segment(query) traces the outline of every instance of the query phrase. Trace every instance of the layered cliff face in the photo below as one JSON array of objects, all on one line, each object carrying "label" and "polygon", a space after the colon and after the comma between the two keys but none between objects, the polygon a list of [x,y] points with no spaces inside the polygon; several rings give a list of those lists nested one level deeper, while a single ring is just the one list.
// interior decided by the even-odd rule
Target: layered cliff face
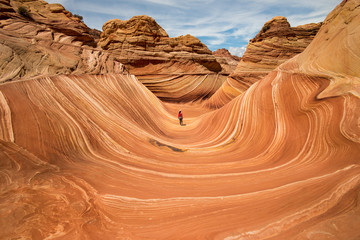
[{"label": "layered cliff face", "polygon": [[231,74],[231,77],[249,87],[250,85],[263,77],[272,70],[289,59],[302,52],[311,42],[317,33],[322,23],[314,24],[315,23],[294,27],[290,27],[290,25],[285,17],[276,17],[264,24],[264,25],[261,31],[257,34],[255,38],[250,41],[240,63],[237,67],[235,72]]},{"label": "layered cliff face", "polygon": [[[215,61],[215,58],[211,56],[211,51],[198,39],[190,35],[182,36],[174,38],[170,38],[164,29],[156,23],[154,19],[148,16],[142,15],[144,16],[136,16],[126,21],[115,19],[116,20],[111,20],[104,24],[100,40],[98,44],[100,47],[106,50],[115,50],[121,53],[122,56],[127,56],[128,63],[134,65],[135,68],[138,63],[137,61],[144,61],[148,60],[149,62],[163,59],[163,60],[168,61],[170,56],[165,53],[172,53],[173,58],[180,57],[184,57],[187,59],[195,58],[195,61],[206,57],[210,60]],[[185,52],[189,54],[182,54],[178,57],[177,53]],[[211,70],[217,71],[221,70],[221,68],[215,68]],[[197,54],[201,54],[205,56],[197,56]],[[142,53],[144,52],[148,52],[150,54]]]},{"label": "layered cliff face", "polygon": [[16,11],[27,19],[31,21],[35,22],[40,25],[44,25],[48,26],[55,32],[64,34],[64,35],[73,37],[73,41],[79,41],[87,45],[94,46],[94,40],[92,36],[90,36],[90,32],[88,27],[76,17],[75,17],[60,4],[48,4],[47,2],[40,0],[28,0],[24,1],[18,0],[10,0],[10,4],[13,8]]},{"label": "layered cliff face", "polygon": [[104,49],[110,49],[122,51],[129,51],[134,50],[156,52],[185,52],[203,54],[211,54],[210,50],[198,39],[190,35],[182,36],[174,38],[170,38],[164,29],[159,25],[158,25],[154,19],[145,15],[140,16],[136,16],[126,21],[118,20],[120,19],[111,20],[104,24],[99,45]]},{"label": "layered cliff face", "polygon": [[23,78],[42,76],[50,76],[60,74],[72,74],[91,73],[95,74],[111,72],[122,72],[124,68],[114,57],[101,50],[95,49],[96,41],[96,31],[90,29],[77,18],[67,11],[59,4],[47,4],[46,2],[39,0],[28,1],[2,0],[0,4],[1,11],[0,16],[0,50],[2,54],[0,56],[0,82],[11,81]]},{"label": "layered cliff face", "polygon": [[227,49],[223,48],[221,49],[219,49],[213,52],[213,54],[216,58],[218,62],[222,65],[226,72],[230,72],[231,73],[235,71],[236,67],[240,61],[241,59],[242,58],[231,54]]},{"label": "layered cliff face", "polygon": [[59,74],[76,74],[89,73],[93,74],[106,73],[116,73],[124,71],[124,66],[134,74],[152,91],[163,100],[174,101],[195,101],[209,97],[218,90],[234,67],[234,63],[225,58],[213,56],[210,50],[198,39],[189,35],[173,38],[169,38],[166,32],[152,18],[145,16],[137,16],[128,21],[114,20],[105,23],[101,39],[97,38],[99,33],[95,30],[90,29],[76,17],[66,10],[59,4],[48,4],[41,0],[24,1],[4,0],[1,5],[0,23],[2,27],[0,31],[0,50],[4,53],[0,57],[1,63],[0,82],[17,80],[23,78],[42,76],[51,76]]},{"label": "layered cliff face", "polygon": [[251,85],[265,76],[272,70],[289,59],[302,52],[311,42],[317,33],[322,23],[314,24],[315,23],[294,27],[292,28],[285,17],[274,17],[273,19],[265,23],[261,31],[250,41],[244,54],[236,68],[227,79],[219,90],[206,104],[207,105],[213,107],[220,107],[227,103],[250,87]]},{"label": "layered cliff face", "polygon": [[153,18],[144,15],[134,17],[129,20],[124,21],[116,19],[111,20],[104,24],[100,40],[98,44],[102,49],[108,50],[117,55],[117,59],[126,66],[132,74],[136,75],[138,79],[154,93],[163,100],[170,101],[196,101],[211,96],[222,84],[233,69],[228,61],[222,57],[216,58],[212,53],[200,40],[190,35],[170,38],[164,29],[159,26]]},{"label": "layered cliff face", "polygon": [[[327,17],[318,34],[305,51],[282,64],[229,103],[214,111],[190,104],[175,105],[161,101],[134,76],[124,73],[65,75],[31,78],[0,84],[0,239],[252,239],[303,240],[336,239],[340,240],[359,239],[360,211],[360,68],[360,8],[357,0],[345,0]],[[179,126],[176,113],[181,105],[184,115],[184,126]]]}]

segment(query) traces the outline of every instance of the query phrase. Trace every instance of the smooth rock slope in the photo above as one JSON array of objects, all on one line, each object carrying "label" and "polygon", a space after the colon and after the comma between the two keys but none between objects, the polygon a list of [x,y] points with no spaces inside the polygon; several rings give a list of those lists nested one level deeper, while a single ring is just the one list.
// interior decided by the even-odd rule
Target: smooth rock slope
[{"label": "smooth rock slope", "polygon": [[[358,67],[360,63],[360,6],[358,0],[345,0],[328,15],[318,34],[305,51],[280,65],[233,100],[219,109],[212,111],[193,104],[171,104],[162,101],[136,78],[125,71],[120,73],[64,75],[30,78],[0,84],[0,239],[265,239],[311,239],[359,239],[360,194],[360,71]],[[179,126],[176,113],[181,105],[186,126]]]},{"label": "smooth rock slope", "polygon": [[266,76],[271,71],[281,64],[300,53],[311,43],[318,31],[322,23],[315,24],[313,23],[295,27],[291,27],[286,18],[278,16],[265,23],[261,31],[257,34],[255,38],[251,39],[244,54],[236,68],[223,84],[217,93],[212,96],[210,100],[205,103],[208,106],[217,108],[222,106],[247,90],[252,84]]}]

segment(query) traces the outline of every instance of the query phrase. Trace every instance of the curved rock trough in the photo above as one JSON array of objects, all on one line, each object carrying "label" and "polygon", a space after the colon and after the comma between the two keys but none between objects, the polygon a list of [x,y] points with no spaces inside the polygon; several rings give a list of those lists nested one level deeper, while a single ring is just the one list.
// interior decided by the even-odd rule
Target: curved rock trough
[{"label": "curved rock trough", "polygon": [[[95,49],[109,61],[95,60],[94,68],[77,65],[72,74],[39,74],[35,71],[22,71],[19,78],[0,84],[0,239],[247,239],[358,239],[360,235],[360,93],[360,30],[360,6],[357,0],[344,1],[329,14],[315,38],[303,52],[278,66],[237,97],[215,110],[207,108],[203,102],[174,103],[162,101],[135,76],[126,71],[121,63],[107,50]],[[177,114],[180,108],[184,114],[184,126],[179,125]],[[78,57],[80,62],[89,63],[94,50],[87,58]],[[91,72],[98,65],[103,72]],[[1,69],[14,69],[11,64]]]}]

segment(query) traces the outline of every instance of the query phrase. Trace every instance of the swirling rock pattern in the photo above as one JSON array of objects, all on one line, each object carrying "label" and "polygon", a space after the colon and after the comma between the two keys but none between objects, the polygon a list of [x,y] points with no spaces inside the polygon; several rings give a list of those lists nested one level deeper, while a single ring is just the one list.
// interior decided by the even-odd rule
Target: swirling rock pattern
[{"label": "swirling rock pattern", "polygon": [[341,3],[327,18],[318,35],[304,52],[281,65],[238,97],[218,110],[210,111],[198,105],[182,104],[186,126],[179,126],[176,115],[179,105],[162,102],[135,77],[129,74],[79,75],[63,75],[10,82],[0,86],[0,239],[273,239],[358,239],[360,219],[360,124],[359,71],[360,57],[359,38],[360,8],[357,0],[348,0]]},{"label": "swirling rock pattern", "polygon": [[321,23],[315,24],[313,23],[295,27],[292,28],[285,17],[275,17],[266,23],[265,23],[261,31],[257,34],[255,38],[251,39],[244,54],[236,68],[226,80],[217,93],[213,95],[211,99],[207,101],[205,105],[215,108],[219,108],[247,90],[252,84],[266,76],[271,71],[284,62],[302,52],[311,42],[321,26]]},{"label": "swirling rock pattern", "polygon": [[[166,32],[151,18],[147,16],[137,16],[127,21],[113,20],[106,23],[99,42],[96,31],[88,28],[84,23],[67,11],[59,4],[49,4],[40,0],[23,1],[11,0],[0,2],[1,11],[0,16],[0,49],[2,53],[0,57],[0,82],[12,81],[24,78],[43,76],[52,76],[62,74],[87,74],[120,73],[124,71],[124,66],[161,99],[167,101],[182,101],[187,102],[198,101],[209,97],[215,93],[234,69],[234,62],[222,57],[217,57],[198,39],[189,35],[173,38],[169,38]],[[20,7],[27,10],[26,17],[17,12]]]},{"label": "swirling rock pattern", "polygon": [[102,49],[111,51],[113,53],[118,55],[117,59],[127,67],[132,75],[133,74],[161,100],[173,102],[184,102],[199,101],[212,95],[218,90],[229,74],[233,71],[236,60],[213,55],[211,51],[198,39],[190,35],[176,37],[171,39],[164,29],[156,23],[154,19],[145,15],[137,16],[125,21],[117,19],[111,20],[104,24],[100,40],[98,44]]}]

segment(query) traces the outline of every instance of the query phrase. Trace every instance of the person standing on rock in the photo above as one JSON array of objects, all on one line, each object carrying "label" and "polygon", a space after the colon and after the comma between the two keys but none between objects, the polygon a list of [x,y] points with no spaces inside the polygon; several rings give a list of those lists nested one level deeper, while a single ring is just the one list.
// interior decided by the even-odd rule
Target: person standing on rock
[{"label": "person standing on rock", "polygon": [[178,117],[178,118],[180,122],[181,127],[183,124],[183,115],[181,111],[182,110],[179,110]]}]

